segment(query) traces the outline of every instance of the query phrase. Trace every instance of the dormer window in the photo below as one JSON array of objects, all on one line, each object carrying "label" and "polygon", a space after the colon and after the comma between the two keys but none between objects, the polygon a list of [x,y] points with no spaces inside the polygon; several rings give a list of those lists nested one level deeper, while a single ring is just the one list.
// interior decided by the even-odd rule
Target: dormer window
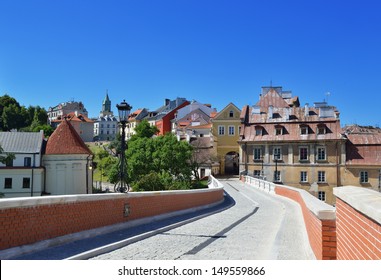
[{"label": "dormer window", "polygon": [[319,125],[318,124],[317,130],[317,134],[322,135],[322,134],[326,134],[326,126],[323,124]]},{"label": "dormer window", "polygon": [[257,136],[261,136],[263,133],[263,128],[261,127],[256,127],[255,130],[255,135]]},{"label": "dormer window", "polygon": [[276,125],[278,126],[275,126],[275,135],[283,135],[284,133],[283,134],[284,130],[284,127],[280,125]]},{"label": "dormer window", "polygon": [[303,135],[308,135],[309,131],[309,129],[308,125],[301,125],[300,128],[300,134]]}]

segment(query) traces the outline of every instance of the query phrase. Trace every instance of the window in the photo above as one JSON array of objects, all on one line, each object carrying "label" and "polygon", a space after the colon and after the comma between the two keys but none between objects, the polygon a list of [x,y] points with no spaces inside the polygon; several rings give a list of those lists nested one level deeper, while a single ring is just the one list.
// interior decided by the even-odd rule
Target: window
[{"label": "window", "polygon": [[257,127],[255,130],[255,135],[257,136],[261,136],[262,134],[262,127]]},{"label": "window", "polygon": [[4,184],[4,188],[7,189],[11,189],[12,187],[12,178],[5,178]]},{"label": "window", "polygon": [[274,172],[274,182],[281,182],[281,174],[279,170],[275,171]]},{"label": "window", "polygon": [[325,191],[320,191],[319,190],[318,195],[319,200],[324,201],[326,200]]},{"label": "window", "polygon": [[30,178],[23,178],[23,188],[30,188]]},{"label": "window", "polygon": [[225,126],[218,126],[218,134],[221,135],[225,135]]},{"label": "window", "polygon": [[273,152],[273,159],[276,160],[280,160],[282,155],[281,152],[281,148],[279,147],[274,147]]},{"label": "window", "polygon": [[304,183],[307,182],[308,182],[307,171],[301,171],[300,174],[300,182]]},{"label": "window", "polygon": [[366,171],[361,171],[360,174],[360,183],[366,183],[370,182],[368,180],[368,172]]},{"label": "window", "polygon": [[323,161],[321,160],[326,160],[326,148],[324,147],[318,147],[317,150],[317,160]]},{"label": "window", "polygon": [[257,147],[255,148],[254,149],[254,160],[261,160],[262,158],[262,149],[258,147]]},{"label": "window", "polygon": [[232,109],[229,113],[229,117],[232,118],[234,117],[234,113]]},{"label": "window", "polygon": [[318,171],[318,183],[325,183],[326,181],[325,171]]},{"label": "window", "polygon": [[230,134],[228,135],[234,135],[235,133],[235,127],[233,126],[229,126],[229,128],[227,129],[229,129],[228,133]]},{"label": "window", "polygon": [[324,126],[318,126],[317,130],[317,134],[325,134],[326,132],[326,127]]},{"label": "window", "polygon": [[307,135],[308,133],[308,126],[301,126],[300,129],[300,134],[303,135]]},{"label": "window", "polygon": [[260,177],[261,175],[261,170],[254,170],[253,172],[253,176],[256,177]]},{"label": "window", "polygon": [[282,135],[283,133],[283,128],[281,127],[276,127],[275,130],[275,135]]},{"label": "window", "polygon": [[300,147],[299,150],[299,160],[302,161],[307,161],[308,159],[308,147]]},{"label": "window", "polygon": [[31,157],[25,157],[24,160],[24,167],[31,167]]}]

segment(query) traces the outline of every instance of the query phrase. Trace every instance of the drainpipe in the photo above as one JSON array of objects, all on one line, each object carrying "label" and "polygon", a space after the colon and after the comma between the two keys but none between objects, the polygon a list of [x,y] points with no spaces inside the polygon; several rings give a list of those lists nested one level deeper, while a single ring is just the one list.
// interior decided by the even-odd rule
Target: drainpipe
[{"label": "drainpipe", "polygon": [[92,155],[88,155],[87,159],[86,168],[86,194],[89,194],[89,165],[90,167],[89,163],[89,159],[91,156]]}]

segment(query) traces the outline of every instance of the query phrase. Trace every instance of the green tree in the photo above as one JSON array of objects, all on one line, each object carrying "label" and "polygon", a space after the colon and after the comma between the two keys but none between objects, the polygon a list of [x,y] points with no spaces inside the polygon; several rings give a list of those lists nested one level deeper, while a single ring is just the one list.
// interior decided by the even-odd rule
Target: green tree
[{"label": "green tree", "polygon": [[136,134],[131,138],[150,138],[155,135],[159,132],[158,128],[155,126],[151,126],[147,120],[144,120],[138,124],[135,128],[135,132]]},{"label": "green tree", "polygon": [[11,104],[8,106],[3,108],[2,116],[2,120],[3,130],[20,129],[25,127],[29,125],[26,123],[27,115],[27,111],[25,107],[21,107],[16,104]]}]

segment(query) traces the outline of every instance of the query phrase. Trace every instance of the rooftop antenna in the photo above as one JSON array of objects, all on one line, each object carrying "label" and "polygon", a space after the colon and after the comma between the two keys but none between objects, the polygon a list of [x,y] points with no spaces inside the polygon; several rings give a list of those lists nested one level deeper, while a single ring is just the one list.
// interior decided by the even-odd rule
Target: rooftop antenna
[{"label": "rooftop antenna", "polygon": [[329,97],[331,93],[329,91],[325,93],[326,97],[326,101],[328,105],[328,97]]}]

